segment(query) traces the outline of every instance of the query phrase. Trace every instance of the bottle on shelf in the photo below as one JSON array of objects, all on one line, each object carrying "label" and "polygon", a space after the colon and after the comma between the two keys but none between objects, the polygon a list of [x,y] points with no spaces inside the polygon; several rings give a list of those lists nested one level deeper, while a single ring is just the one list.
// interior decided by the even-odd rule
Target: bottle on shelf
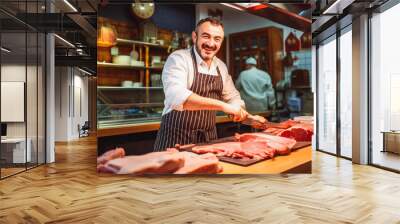
[{"label": "bottle on shelf", "polygon": [[135,49],[135,44],[133,44],[132,49],[132,51],[130,53],[131,59],[135,61],[139,60],[138,59],[139,54],[138,53]]}]

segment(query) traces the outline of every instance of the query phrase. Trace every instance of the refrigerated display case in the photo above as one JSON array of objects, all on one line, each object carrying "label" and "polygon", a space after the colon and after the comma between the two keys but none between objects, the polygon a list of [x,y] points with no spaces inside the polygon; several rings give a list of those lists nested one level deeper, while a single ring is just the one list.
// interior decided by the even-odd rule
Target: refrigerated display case
[{"label": "refrigerated display case", "polygon": [[164,95],[162,87],[131,87],[109,86],[98,86],[98,122],[99,128],[104,128],[118,125],[133,124],[156,121],[160,121],[161,116],[164,105]]}]

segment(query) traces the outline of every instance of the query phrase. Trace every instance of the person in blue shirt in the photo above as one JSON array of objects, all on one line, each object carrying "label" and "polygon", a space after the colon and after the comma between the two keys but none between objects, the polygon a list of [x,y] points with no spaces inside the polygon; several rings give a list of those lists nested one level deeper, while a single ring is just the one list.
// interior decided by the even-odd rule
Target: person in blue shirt
[{"label": "person in blue shirt", "polygon": [[242,71],[236,81],[235,85],[245,103],[247,111],[250,113],[256,113],[265,112],[269,110],[274,108],[276,102],[274,89],[272,84],[270,75],[268,73],[257,68],[257,62],[255,58],[249,57],[246,61],[246,70]]}]

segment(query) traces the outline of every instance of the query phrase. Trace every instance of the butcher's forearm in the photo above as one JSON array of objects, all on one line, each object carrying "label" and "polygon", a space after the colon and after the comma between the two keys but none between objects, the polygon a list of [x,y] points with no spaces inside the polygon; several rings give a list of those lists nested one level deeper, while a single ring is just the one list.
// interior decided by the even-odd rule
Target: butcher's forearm
[{"label": "butcher's forearm", "polygon": [[225,103],[221,101],[214,99],[203,97],[193,93],[187,99],[183,105],[183,109],[186,110],[218,110],[223,111],[224,105]]}]

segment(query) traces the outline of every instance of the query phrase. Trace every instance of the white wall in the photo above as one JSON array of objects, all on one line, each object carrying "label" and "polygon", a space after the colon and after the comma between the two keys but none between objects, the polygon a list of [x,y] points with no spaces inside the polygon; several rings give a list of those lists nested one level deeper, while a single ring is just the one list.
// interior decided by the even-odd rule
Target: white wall
[{"label": "white wall", "polygon": [[[25,67],[25,64],[22,65],[18,64],[6,64],[1,66],[1,81],[11,81],[26,82],[25,78],[26,72],[26,68],[29,74],[36,68],[32,66]],[[25,137],[25,122],[9,122],[11,123],[7,123],[7,136],[10,137]],[[35,88],[35,92],[28,92],[27,95],[28,97],[32,96],[36,96],[36,90]],[[1,110],[7,110],[7,108],[1,108]],[[31,121],[30,117],[28,117],[28,121]],[[32,100],[28,100],[29,103]]]},{"label": "white wall", "polygon": [[[55,124],[56,126],[55,141],[68,141],[79,138],[78,125],[83,125],[88,119],[88,78],[81,75],[84,74],[75,68],[67,67],[56,67],[56,82],[55,105],[55,117],[56,121]],[[82,113],[79,112],[81,108]]]},{"label": "white wall", "polygon": [[68,133],[70,132],[68,123],[69,117],[69,93],[70,75],[68,67],[56,67],[55,72],[56,76],[55,77],[55,141],[68,141],[69,137]]},{"label": "white wall", "polygon": [[[43,109],[44,110],[44,92],[43,86],[44,84],[43,79],[44,75],[40,66],[38,67],[30,65],[26,66],[23,64],[11,63],[1,65],[1,81],[11,81],[26,82],[26,108],[22,108],[22,110],[26,110],[27,118],[26,122],[7,122],[7,138],[24,138],[25,134],[30,139],[32,156],[32,161],[36,163],[37,153],[39,153],[39,163],[44,163],[44,123],[45,125]],[[1,108],[1,110],[8,110],[11,108]],[[27,76],[27,82],[25,79]]]}]

